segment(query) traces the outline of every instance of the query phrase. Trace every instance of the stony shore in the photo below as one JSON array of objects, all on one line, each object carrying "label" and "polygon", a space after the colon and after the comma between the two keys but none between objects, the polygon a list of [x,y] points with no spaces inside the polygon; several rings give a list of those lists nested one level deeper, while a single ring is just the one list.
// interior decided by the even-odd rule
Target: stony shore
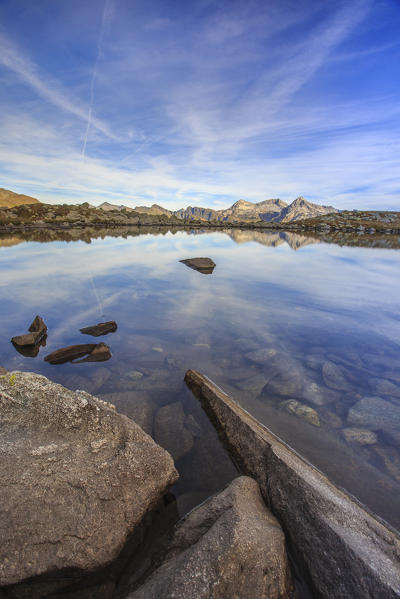
[{"label": "stony shore", "polygon": [[[171,446],[172,458],[133,420],[118,413],[112,403],[97,398],[84,391],[71,391],[38,374],[7,371],[0,376],[0,435],[2,504],[0,528],[3,541],[0,574],[0,598],[26,599],[63,598],[145,599],[157,598],[214,599],[249,598],[294,599],[294,585],[287,550],[317,598],[390,599],[400,598],[400,540],[398,534],[383,524],[280,441],[205,376],[189,370],[184,379],[211,418],[241,470],[231,483],[179,520],[174,499],[168,496],[168,489],[178,477],[173,459],[179,459],[183,441]],[[178,416],[175,411],[167,419],[172,427]],[[145,544],[153,546],[149,554]]]}]

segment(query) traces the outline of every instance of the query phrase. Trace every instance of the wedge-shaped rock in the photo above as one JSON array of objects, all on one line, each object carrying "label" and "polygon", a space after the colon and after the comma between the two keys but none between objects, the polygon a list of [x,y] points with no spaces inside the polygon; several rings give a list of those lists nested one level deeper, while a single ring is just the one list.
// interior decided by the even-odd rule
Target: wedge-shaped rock
[{"label": "wedge-shaped rock", "polygon": [[266,507],[256,481],[247,477],[239,477],[220,493],[214,496],[192,512],[178,524],[167,547],[163,563],[139,589],[129,595],[129,599],[170,599],[174,598],[197,599],[231,599],[236,597],[242,599],[284,599],[292,596],[292,583],[285,548],[285,538],[278,522]]},{"label": "wedge-shaped rock", "polygon": [[210,258],[204,257],[200,257],[198,258],[194,258],[181,260],[179,261],[191,268],[203,274],[212,274],[213,271],[216,265]]},{"label": "wedge-shaped rock", "polygon": [[81,334],[86,334],[97,337],[100,336],[105,335],[109,333],[115,332],[117,329],[117,325],[115,321],[107,321],[109,322],[99,323],[96,325],[91,326],[80,329]]},{"label": "wedge-shaped rock", "polygon": [[128,418],[117,413],[112,405],[97,399],[84,392],[72,392],[42,376],[31,373],[12,372],[0,378],[0,479],[1,499],[0,522],[0,586],[12,584],[37,575],[48,573],[55,576],[58,571],[70,568],[83,573],[105,565],[117,557],[129,534],[135,531],[145,516],[160,499],[168,487],[176,481],[177,475],[171,456],[154,442],[141,428]]}]

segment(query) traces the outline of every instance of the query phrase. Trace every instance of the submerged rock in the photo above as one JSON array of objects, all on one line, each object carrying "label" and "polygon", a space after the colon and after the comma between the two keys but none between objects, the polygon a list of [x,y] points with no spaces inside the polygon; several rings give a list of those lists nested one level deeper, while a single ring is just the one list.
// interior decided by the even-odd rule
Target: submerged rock
[{"label": "submerged rock", "polygon": [[179,597],[187,599],[252,599],[256,597],[272,599],[287,599],[292,596],[293,587],[285,547],[284,534],[278,522],[265,505],[256,481],[248,477],[238,477],[228,487],[191,512],[185,519],[178,523],[165,549],[163,562],[138,590],[128,595],[128,599],[171,599]]},{"label": "submerged rock", "polygon": [[156,442],[169,451],[176,461],[178,460],[191,450],[193,446],[193,434],[185,427],[185,416],[181,402],[175,402],[160,408],[155,416],[154,427],[155,438]]},{"label": "submerged rock", "polygon": [[350,386],[345,377],[343,373],[342,369],[332,362],[330,361],[325,361],[322,367],[322,375],[325,383],[329,388],[340,391],[340,390],[344,391],[349,390]]},{"label": "submerged rock", "polygon": [[320,427],[320,421],[318,413],[312,408],[293,399],[289,399],[281,403],[280,406],[286,411],[304,420],[313,426]]},{"label": "submerged rock", "polygon": [[273,348],[261,348],[247,353],[246,352],[245,357],[250,361],[257,364],[263,365],[269,362],[272,358],[276,356],[277,350]]},{"label": "submerged rock", "polygon": [[400,406],[395,405],[388,401],[376,396],[365,397],[357,402],[349,411],[347,420],[351,424],[365,426],[373,430],[388,429],[396,428],[400,427]]},{"label": "submerged rock", "polygon": [[86,362],[105,361],[111,358],[110,347],[103,343],[98,344],[80,344],[58,349],[45,357],[44,360],[52,364],[61,364],[74,361],[84,356],[88,356],[79,362]]},{"label": "submerged rock", "polygon": [[236,387],[244,391],[248,391],[248,392],[256,394],[260,394],[263,389],[268,382],[268,380],[263,374],[259,373],[252,376],[243,380],[236,382]]},{"label": "submerged rock", "polygon": [[125,391],[125,392],[102,394],[100,398],[116,406],[117,410],[135,421],[144,431],[150,435],[152,435],[153,429],[153,419],[156,406],[153,400],[148,394],[134,391]]},{"label": "submerged rock", "polygon": [[393,397],[400,398],[400,385],[397,385],[390,381],[386,379],[378,378],[369,378],[368,383],[373,392],[375,393],[392,396]]},{"label": "submerged rock", "polygon": [[355,443],[361,445],[372,445],[378,443],[377,435],[373,431],[356,428],[345,428],[342,432],[344,437],[348,443]]},{"label": "submerged rock", "polygon": [[129,534],[133,532],[177,477],[172,458],[130,419],[117,413],[114,407],[83,392],[72,392],[40,375],[29,373],[13,372],[0,379],[0,452],[0,486],[2,494],[0,516],[0,585],[9,585],[37,575],[49,573],[55,577],[58,571],[69,569],[84,573],[104,565],[117,557]]},{"label": "submerged rock", "polygon": [[212,274],[214,269],[216,265],[210,258],[204,257],[198,257],[200,258],[195,258],[180,260],[180,262],[193,269],[203,274]]},{"label": "submerged rock", "polygon": [[117,325],[115,321],[107,321],[109,322],[99,323],[95,325],[79,329],[82,334],[86,334],[97,337],[100,336],[115,332],[117,329]]}]

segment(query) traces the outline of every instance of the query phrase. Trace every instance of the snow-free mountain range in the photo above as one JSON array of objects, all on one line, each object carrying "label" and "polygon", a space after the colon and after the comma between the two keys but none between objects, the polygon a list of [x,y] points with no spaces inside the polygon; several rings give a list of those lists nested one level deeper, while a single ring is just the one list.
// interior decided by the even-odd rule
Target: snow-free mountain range
[{"label": "snow-free mountain range", "polygon": [[126,210],[149,214],[174,216],[182,220],[196,220],[230,222],[246,222],[263,220],[269,222],[275,222],[284,223],[327,214],[337,212],[337,209],[331,206],[324,206],[309,202],[300,196],[290,204],[278,199],[270,199],[257,203],[241,200],[237,201],[230,208],[219,210],[191,206],[174,211],[166,209],[154,203],[151,207],[138,206],[133,209],[122,205],[118,206],[105,202],[98,207],[104,210]]},{"label": "snow-free mountain range", "polygon": [[[85,206],[100,209],[104,211],[135,212],[140,214],[173,216],[181,220],[232,222],[251,222],[262,220],[268,222],[285,223],[327,214],[339,211],[331,206],[324,206],[309,202],[300,196],[290,204],[278,199],[268,199],[258,203],[242,200],[236,202],[228,208],[219,210],[208,208],[190,206],[173,211],[156,204],[149,207],[145,206],[138,206],[134,208],[105,202],[96,207],[85,202]],[[9,208],[26,204],[38,204],[39,200],[29,196],[20,194],[0,188],[0,208]]]}]

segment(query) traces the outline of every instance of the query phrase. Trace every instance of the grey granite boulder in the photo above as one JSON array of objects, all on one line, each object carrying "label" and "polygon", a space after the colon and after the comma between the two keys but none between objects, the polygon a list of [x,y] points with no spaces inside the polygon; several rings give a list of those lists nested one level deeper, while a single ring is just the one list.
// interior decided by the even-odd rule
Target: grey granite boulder
[{"label": "grey granite boulder", "polygon": [[95,398],[84,392],[73,392],[37,374],[15,372],[0,376],[0,487],[1,491],[0,534],[2,540],[0,550],[0,586],[19,582],[30,577],[47,573],[54,574],[67,568],[84,573],[100,567],[117,557],[129,534],[134,532],[148,512],[156,505],[168,487],[176,481],[177,475],[171,456],[154,442],[141,428],[128,418],[117,413],[112,405]]},{"label": "grey granite boulder", "polygon": [[285,538],[279,523],[265,505],[256,481],[247,477],[238,477],[228,487],[191,512],[184,520],[178,523],[170,539],[161,565],[145,582],[139,589],[129,595],[129,599],[170,599],[174,598],[195,599],[231,599],[236,597],[242,599],[283,599],[291,597],[293,589],[285,547]]}]

